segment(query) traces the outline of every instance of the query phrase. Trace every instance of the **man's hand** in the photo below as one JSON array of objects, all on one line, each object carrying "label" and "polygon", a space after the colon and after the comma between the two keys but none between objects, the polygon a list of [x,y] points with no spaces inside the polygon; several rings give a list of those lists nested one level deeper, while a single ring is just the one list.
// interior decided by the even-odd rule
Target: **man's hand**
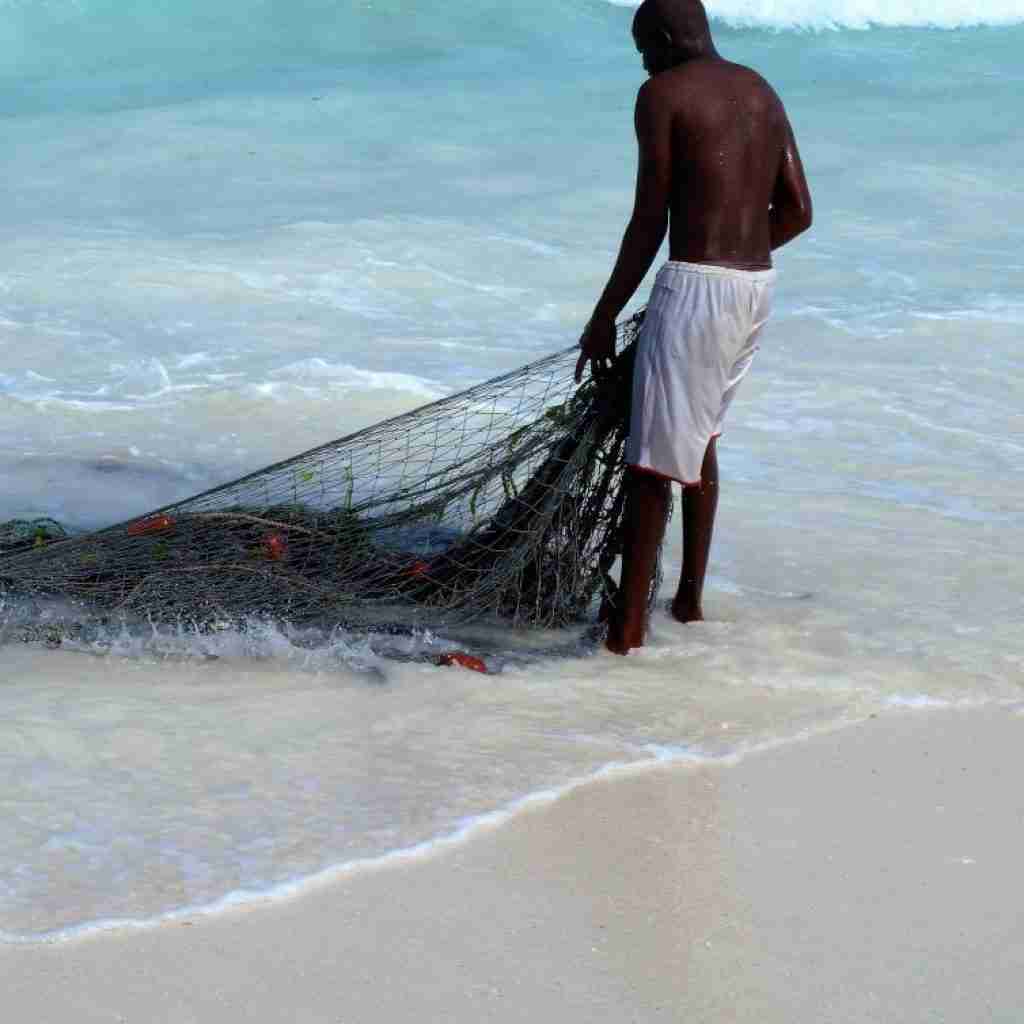
[{"label": "man's hand", "polygon": [[575,380],[577,384],[581,381],[586,363],[590,361],[592,377],[599,380],[606,375],[615,359],[616,326],[613,318],[602,317],[595,314],[585,329],[580,340],[581,354],[576,365]]}]

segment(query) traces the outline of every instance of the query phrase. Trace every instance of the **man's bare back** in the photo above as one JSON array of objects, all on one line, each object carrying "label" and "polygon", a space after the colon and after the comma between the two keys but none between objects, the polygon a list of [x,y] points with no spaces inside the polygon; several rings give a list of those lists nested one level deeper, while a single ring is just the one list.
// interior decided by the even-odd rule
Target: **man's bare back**
[{"label": "man's bare back", "polygon": [[719,59],[698,59],[664,72],[652,81],[652,103],[664,107],[669,120],[672,158],[670,194],[670,259],[760,270],[771,266],[771,201],[790,130],[783,106],[767,82],[751,69]]},{"label": "man's bare back", "polygon": [[[614,358],[616,319],[645,276],[668,232],[671,260],[678,266],[695,264],[741,272],[760,272],[772,267],[771,252],[811,226],[811,200],[793,133],[782,103],[769,84],[753,70],[725,60],[716,52],[701,0],[644,0],[633,22],[634,40],[650,77],[638,92],[635,117],[639,154],[635,206],[613,272],[582,338],[577,381],[588,363],[600,377]],[[638,463],[627,474],[627,508],[621,584],[609,624],[608,649],[622,654],[643,642],[648,594],[662,539],[668,503],[668,478]],[[713,433],[708,441],[698,483],[683,477],[683,570],[672,611],[683,622],[702,619],[701,597],[717,502],[718,468]]]}]

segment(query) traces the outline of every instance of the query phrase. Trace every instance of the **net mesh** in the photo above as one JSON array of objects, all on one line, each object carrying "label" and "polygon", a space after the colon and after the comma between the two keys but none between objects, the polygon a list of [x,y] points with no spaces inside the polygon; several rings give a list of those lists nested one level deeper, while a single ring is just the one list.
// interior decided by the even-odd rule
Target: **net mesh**
[{"label": "net mesh", "polygon": [[607,378],[573,386],[576,347],[144,516],[91,533],[70,537],[48,520],[0,527],[0,586],[9,596],[71,599],[80,614],[223,622],[258,614],[294,622],[326,620],[368,630],[400,622],[407,627],[450,624],[493,616],[521,626],[559,627],[587,619],[598,599],[615,598],[609,571],[621,548],[624,455],[633,354],[642,312],[618,326],[619,357]]}]

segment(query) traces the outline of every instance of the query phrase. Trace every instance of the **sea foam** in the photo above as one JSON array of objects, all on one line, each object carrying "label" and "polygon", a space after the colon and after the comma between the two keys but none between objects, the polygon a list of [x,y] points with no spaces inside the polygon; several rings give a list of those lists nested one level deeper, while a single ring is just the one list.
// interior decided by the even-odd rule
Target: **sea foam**
[{"label": "sea foam", "polygon": [[[832,0],[824,3],[820,0],[708,0],[706,6],[712,18],[736,28],[813,29],[867,29],[877,27],[927,27],[947,29],[1015,24],[1024,21],[1024,10],[1018,0],[988,0],[978,3],[962,0]],[[639,7],[637,0],[607,0],[617,6]]]}]

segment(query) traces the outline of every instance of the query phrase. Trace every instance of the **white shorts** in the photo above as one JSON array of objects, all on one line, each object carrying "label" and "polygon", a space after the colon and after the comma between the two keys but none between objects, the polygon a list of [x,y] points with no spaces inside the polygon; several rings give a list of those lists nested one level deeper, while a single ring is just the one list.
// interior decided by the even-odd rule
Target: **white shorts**
[{"label": "white shorts", "polygon": [[632,467],[687,484],[699,482],[703,458],[710,439],[721,433],[724,418],[740,383],[750,367],[771,308],[775,270],[743,271],[691,263],[669,261],[658,271],[637,345],[630,429],[625,461]]}]

